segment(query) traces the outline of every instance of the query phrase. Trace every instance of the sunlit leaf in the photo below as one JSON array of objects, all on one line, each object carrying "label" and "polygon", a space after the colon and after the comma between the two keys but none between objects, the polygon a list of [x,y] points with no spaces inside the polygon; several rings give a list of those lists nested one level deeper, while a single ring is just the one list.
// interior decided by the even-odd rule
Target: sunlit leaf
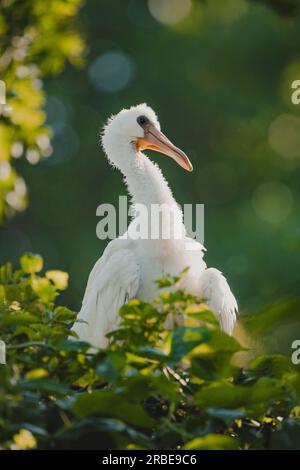
[{"label": "sunlit leaf", "polygon": [[35,254],[27,252],[20,259],[20,263],[22,268],[24,272],[29,273],[35,273],[41,271],[43,267],[43,260],[40,255]]},{"label": "sunlit leaf", "polygon": [[47,278],[48,279],[53,282],[56,288],[62,290],[66,289],[68,285],[68,280],[69,278],[68,273],[58,270],[50,270],[52,271],[47,271],[45,274]]},{"label": "sunlit leaf", "polygon": [[216,434],[208,434],[202,437],[198,437],[192,440],[185,444],[184,449],[189,450],[223,450],[238,449],[239,445],[239,441],[236,439],[229,436],[220,435]]}]

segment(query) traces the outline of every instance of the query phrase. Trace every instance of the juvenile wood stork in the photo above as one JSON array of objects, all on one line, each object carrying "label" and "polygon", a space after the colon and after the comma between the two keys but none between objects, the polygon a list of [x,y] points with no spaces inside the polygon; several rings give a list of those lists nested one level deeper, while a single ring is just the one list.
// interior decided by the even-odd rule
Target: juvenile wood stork
[{"label": "juvenile wood stork", "polygon": [[[182,211],[176,203],[169,187],[158,166],[149,159],[142,151],[146,149],[152,149],[170,157],[189,172],[194,168],[185,153],[173,145],[161,131],[157,117],[153,110],[144,103],[129,109],[124,109],[109,120],[103,131],[102,138],[102,146],[111,165],[119,169],[122,173],[133,203],[133,207],[141,204],[151,212],[151,206],[157,204],[172,208],[173,226],[182,236],[172,236],[173,230],[167,240],[162,237],[155,239],[131,239],[130,230],[135,222],[134,217],[129,225],[127,233],[111,241],[108,245],[90,273],[81,309],[77,318],[86,322],[75,322],[73,329],[79,336],[81,340],[87,341],[97,347],[105,347],[108,342],[106,334],[117,327],[119,308],[129,299],[138,298],[144,301],[152,301],[158,294],[158,288],[154,281],[167,273],[176,274],[189,267],[179,286],[187,292],[204,298],[218,319],[222,330],[231,335],[236,319],[237,303],[224,276],[215,268],[208,269],[203,259],[204,249],[202,245],[186,236]],[[171,223],[169,217],[162,219],[162,225]]]}]

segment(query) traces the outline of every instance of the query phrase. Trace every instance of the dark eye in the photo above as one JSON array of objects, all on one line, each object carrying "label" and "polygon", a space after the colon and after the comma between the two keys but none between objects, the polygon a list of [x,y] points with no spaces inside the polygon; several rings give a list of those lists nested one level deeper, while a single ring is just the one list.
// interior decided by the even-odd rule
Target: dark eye
[{"label": "dark eye", "polygon": [[146,125],[149,121],[147,117],[143,115],[142,115],[138,117],[137,120],[138,124],[142,126]]}]

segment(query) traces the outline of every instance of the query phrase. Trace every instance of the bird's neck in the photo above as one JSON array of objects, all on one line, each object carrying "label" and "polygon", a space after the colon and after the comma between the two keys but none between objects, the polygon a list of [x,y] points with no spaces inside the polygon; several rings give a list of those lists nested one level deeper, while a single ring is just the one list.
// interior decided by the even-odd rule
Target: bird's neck
[{"label": "bird's neck", "polygon": [[148,207],[150,207],[155,204],[162,205],[164,204],[170,206],[177,205],[172,193],[172,192],[159,167],[148,158],[143,153],[139,153],[138,157],[130,161],[130,170],[124,174],[129,193],[131,194],[133,204],[142,204]]},{"label": "bird's neck", "polygon": [[121,169],[129,192],[132,198],[133,210],[135,216],[139,211],[141,206],[147,210],[149,217],[149,226],[153,227],[156,223],[155,218],[158,210],[162,210],[160,231],[166,233],[170,230],[170,239],[181,237],[185,235],[185,230],[183,222],[183,215],[181,209],[174,199],[172,192],[159,167],[141,152],[137,154],[133,152],[126,161],[126,168]]}]

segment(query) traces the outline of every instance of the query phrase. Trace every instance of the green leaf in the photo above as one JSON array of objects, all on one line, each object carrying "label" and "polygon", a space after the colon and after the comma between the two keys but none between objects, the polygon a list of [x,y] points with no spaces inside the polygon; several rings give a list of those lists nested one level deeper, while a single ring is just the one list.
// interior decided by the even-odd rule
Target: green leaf
[{"label": "green leaf", "polygon": [[240,345],[236,339],[220,330],[215,330],[211,332],[211,339],[209,345],[211,349],[215,352],[222,353],[228,353],[232,354],[236,352],[244,350],[244,348]]},{"label": "green leaf", "polygon": [[290,357],[285,356],[277,354],[278,355],[266,355],[260,356],[252,361],[250,365],[251,370],[255,371],[256,375],[261,376],[266,376],[280,378],[288,372],[292,372],[298,369],[292,364]]},{"label": "green leaf", "polygon": [[102,390],[98,390],[91,393],[85,393],[80,395],[75,402],[72,407],[74,414],[79,417],[85,417],[93,415],[100,416],[109,416],[117,418],[134,425],[144,428],[148,428],[152,426],[153,422],[138,403],[132,403],[125,397],[113,391]]},{"label": "green leaf", "polygon": [[57,289],[61,290],[65,290],[67,288],[68,284],[69,275],[66,272],[58,270],[50,270],[52,271],[47,271],[45,274],[46,278],[53,282],[53,283]]},{"label": "green leaf", "polygon": [[169,357],[169,362],[178,362],[183,358],[195,348],[201,344],[206,343],[210,341],[211,336],[210,332],[206,329],[199,327],[188,327],[182,326],[177,328],[172,332],[171,337],[171,351]]},{"label": "green leaf", "polygon": [[47,303],[54,300],[57,294],[56,289],[47,278],[35,277],[31,280],[31,283],[32,289],[35,293],[43,302]]},{"label": "green leaf", "polygon": [[115,383],[121,378],[121,374],[126,364],[126,358],[123,353],[116,352],[112,352],[107,355],[107,357],[103,358],[100,363],[95,366],[95,373],[104,379],[111,383]]},{"label": "green leaf", "polygon": [[229,436],[216,434],[208,434],[202,437],[198,437],[190,441],[183,446],[183,449],[188,450],[234,450],[238,449],[239,445],[239,441],[236,439]]},{"label": "green leaf", "polygon": [[26,273],[36,273],[42,270],[43,266],[43,260],[41,256],[40,255],[27,252],[20,258],[20,263],[22,270]]},{"label": "green leaf", "polygon": [[33,391],[37,390],[51,394],[53,393],[56,394],[64,395],[70,392],[68,385],[53,380],[40,378],[42,379],[24,380],[20,380],[19,383],[21,389],[26,390],[33,390]]},{"label": "green leaf", "polygon": [[54,312],[55,318],[56,320],[65,321],[70,321],[68,322],[75,320],[76,316],[76,312],[73,311],[67,308],[62,306],[59,306],[55,308]]},{"label": "green leaf", "polygon": [[186,310],[185,309],[185,314],[189,316],[191,318],[211,325],[216,326],[219,324],[217,319],[215,315],[204,305],[206,304],[201,304],[199,305],[198,304],[194,305],[188,306]]},{"label": "green leaf", "polygon": [[221,382],[215,382],[208,386],[204,386],[200,391],[195,394],[194,400],[197,405],[204,408],[216,407],[234,409],[242,408],[249,409],[253,406],[262,407],[273,401],[282,397],[282,390],[280,382],[269,378],[263,377],[254,384],[248,386],[234,385],[225,381]]},{"label": "green leaf", "polygon": [[213,330],[209,330],[210,334],[210,339],[207,345],[201,346],[191,351],[189,358],[191,359],[192,371],[196,376],[210,381],[227,377],[233,374],[234,368],[231,362],[232,355],[237,352],[243,349],[236,340],[218,329]]},{"label": "green leaf", "polygon": [[209,407],[206,409],[206,413],[211,416],[222,420],[225,422],[229,421],[233,421],[237,419],[243,418],[245,415],[245,411],[244,411],[237,409],[229,409],[221,408]]},{"label": "green leaf", "polygon": [[[69,445],[69,442],[75,441],[75,448],[82,448],[83,440],[89,438],[89,436],[96,437],[96,441],[94,445],[99,446],[100,449],[103,449],[103,441],[107,441],[108,436],[113,436],[115,443],[106,444],[107,447],[117,447],[120,442],[120,436],[124,441],[124,436],[127,436],[125,441],[127,445],[134,441],[143,448],[152,449],[153,445],[149,438],[140,431],[117,419],[109,418],[100,418],[94,417],[92,418],[83,419],[79,422],[74,422],[68,427],[61,430],[54,436],[54,440],[63,442],[66,441]],[[64,444],[61,448],[65,448]]]},{"label": "green leaf", "polygon": [[31,313],[22,311],[20,312],[14,312],[8,313],[0,312],[0,327],[3,328],[8,326],[19,325],[32,325],[32,324],[40,322],[40,319],[35,315]]},{"label": "green leaf", "polygon": [[148,346],[142,346],[138,348],[140,355],[145,357],[163,362],[167,360],[168,360],[169,357],[162,351],[158,349]]},{"label": "green leaf", "polygon": [[51,344],[51,347],[57,350],[62,351],[79,351],[77,352],[85,351],[90,348],[90,344],[86,342],[77,340],[65,340],[55,344]]},{"label": "green leaf", "polygon": [[39,379],[44,377],[48,377],[49,373],[46,369],[42,368],[37,368],[27,372],[26,377],[27,380]]},{"label": "green leaf", "polygon": [[136,373],[136,375],[128,377],[125,383],[127,396],[135,400],[140,401],[144,400],[148,397],[158,395],[174,403],[178,403],[181,398],[179,391],[179,383],[174,381],[168,380],[165,375],[160,374],[154,375],[149,374],[143,375]]},{"label": "green leaf", "polygon": [[46,437],[49,435],[48,434],[47,430],[41,427],[31,423],[25,422],[20,422],[13,425],[9,426],[9,429],[13,431],[17,431],[20,429],[26,429],[36,436]]}]

